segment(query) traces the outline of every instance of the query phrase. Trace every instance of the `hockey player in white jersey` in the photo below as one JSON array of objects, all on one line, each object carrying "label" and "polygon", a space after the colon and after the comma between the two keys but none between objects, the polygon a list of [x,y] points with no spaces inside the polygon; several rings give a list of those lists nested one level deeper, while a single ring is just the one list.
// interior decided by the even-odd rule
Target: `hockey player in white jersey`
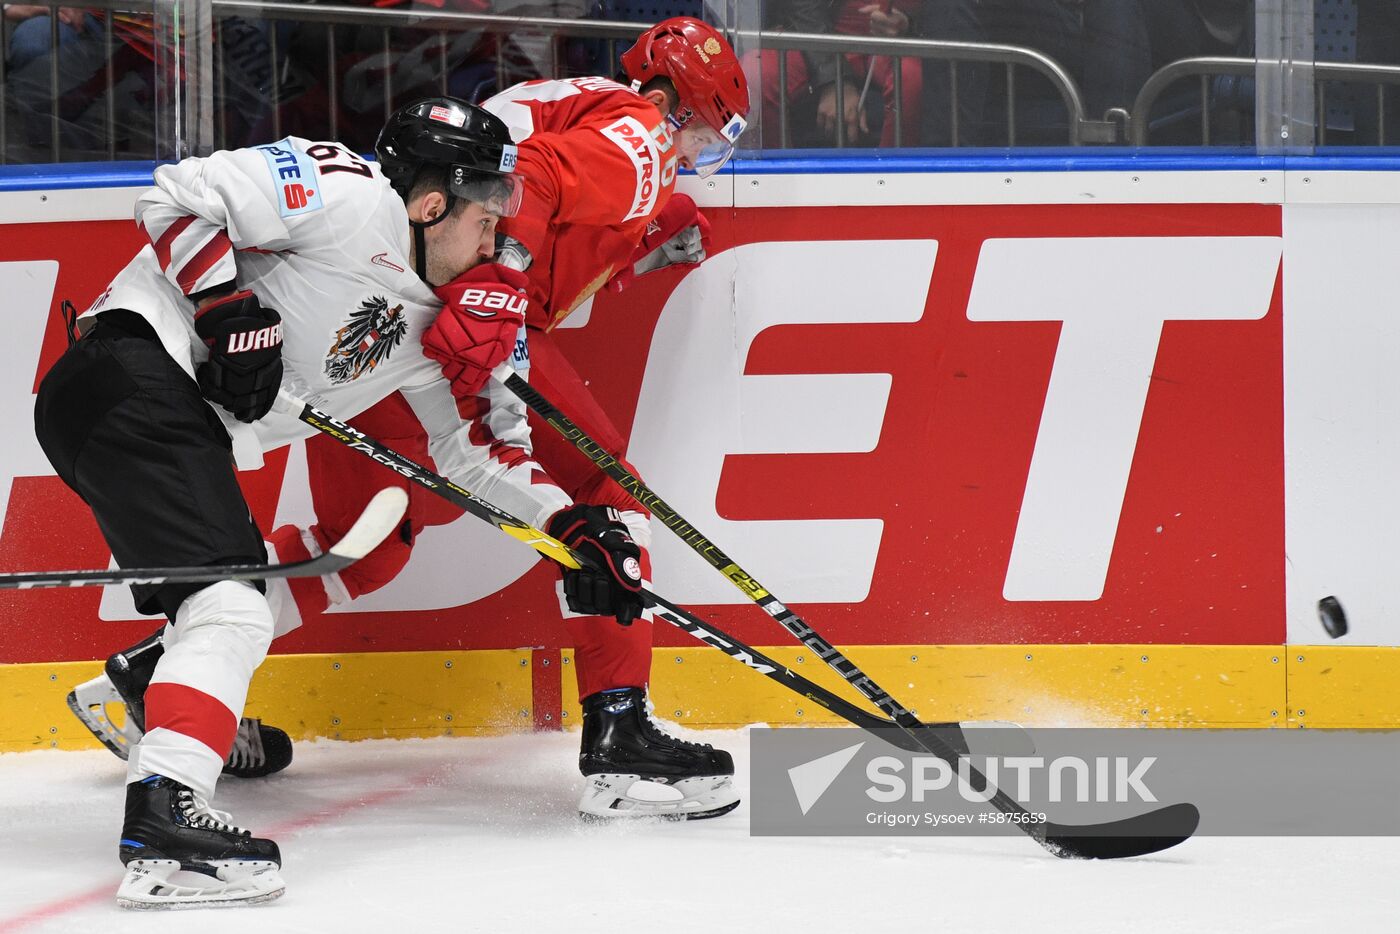
[{"label": "hockey player in white jersey", "polygon": [[[503,124],[477,107],[430,101],[401,121],[392,140],[413,178],[393,189],[378,169],[337,144],[291,139],[157,168],[155,187],[138,200],[137,220],[151,240],[78,321],[81,335],[43,379],[36,401],[36,435],[59,476],[89,503],[117,562],[124,567],[267,562],[264,539],[250,518],[233,469],[259,466],[263,452],[309,433],[296,419],[271,411],[283,380],[349,418],[393,392],[401,392],[426,430],[440,471],[537,525],[570,502],[555,486],[530,483],[530,464],[501,464],[471,445],[445,370],[460,383],[481,379],[508,354],[525,317],[524,277],[492,262],[496,222],[518,206],[520,187],[512,172],[515,153]],[[283,893],[278,845],[231,825],[229,815],[210,809],[217,778],[235,738],[250,678],[274,637],[274,610],[262,588],[226,581],[211,585],[133,586],[138,609],[171,620],[144,696],[144,736],[129,750],[127,800],[119,854],[128,871],[117,898],[124,907],[179,907],[267,902]],[[196,875],[171,879],[182,868]]]},{"label": "hockey player in white jersey", "polygon": [[[679,16],[643,33],[621,60],[634,88],[600,78],[529,82],[504,91],[482,106],[507,122],[516,143],[526,193],[520,211],[503,219],[500,227],[524,248],[506,254],[535,258],[528,266],[527,352],[519,355],[520,371],[608,449],[622,451],[627,444],[549,332],[607,282],[617,286],[670,263],[697,263],[705,257],[704,221],[692,200],[674,192],[679,165],[707,175],[724,164],[745,124],[749,93],[737,58],[721,32],[699,21]],[[585,780],[579,810],[590,817],[715,817],[738,806],[732,757],[725,751],[676,738],[650,718],[645,694],[652,662],[651,619],[634,594],[584,569],[564,574],[561,597],[572,642],[583,722],[579,766]],[[524,449],[516,417],[525,415],[514,396],[494,381],[479,395],[473,385],[458,385],[460,410],[486,413],[478,443],[503,463],[527,456],[574,500],[571,509],[537,525],[557,535],[575,529],[592,538],[622,532],[648,574],[649,516],[626,493],[548,428],[535,432]],[[326,438],[313,438],[305,444],[316,524],[275,528],[269,537],[284,559],[306,558],[344,531],[381,482],[364,473],[362,456]],[[409,526],[344,573],[288,582],[302,613],[315,614],[383,587],[405,568],[418,530],[457,517],[405,482],[416,503]],[[161,648],[157,639],[112,656],[105,675],[76,689],[69,702],[98,737],[120,755],[128,741],[104,714],[108,701],[125,700],[129,734],[138,737],[142,680]],[[292,748],[284,733],[254,720],[243,721],[226,771],[237,775],[265,775],[289,764]],[[395,394],[358,416],[356,426],[416,460],[429,456],[415,413]],[[395,152],[380,150],[380,168],[393,177],[401,171]]]}]

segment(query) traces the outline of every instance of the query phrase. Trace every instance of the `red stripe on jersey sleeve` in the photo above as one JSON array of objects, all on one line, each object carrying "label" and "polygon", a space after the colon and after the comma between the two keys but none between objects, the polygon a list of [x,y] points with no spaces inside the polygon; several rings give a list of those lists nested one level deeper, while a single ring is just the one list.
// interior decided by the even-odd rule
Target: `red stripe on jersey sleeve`
[{"label": "red stripe on jersey sleeve", "polygon": [[195,739],[207,746],[221,758],[226,758],[231,750],[237,732],[238,717],[220,701],[212,696],[189,686],[175,683],[157,682],[150,685],[145,693],[146,731],[161,727]]},{"label": "red stripe on jersey sleeve", "polygon": [[480,396],[474,396],[466,399],[456,398],[456,405],[459,416],[464,420],[470,422],[485,417],[490,409],[489,400]]},{"label": "red stripe on jersey sleeve", "polygon": [[190,214],[177,219],[155,240],[153,244],[160,267],[164,270],[169,268],[173,243],[178,237],[196,218]]},{"label": "red stripe on jersey sleeve", "polygon": [[233,249],[231,242],[223,231],[219,231],[185,264],[178,274],[177,283],[181,290],[187,294],[191,293],[201,278],[217,263],[225,256],[230,254]]},{"label": "red stripe on jersey sleeve", "polygon": [[494,434],[484,420],[474,421],[469,430],[469,438],[474,445],[480,447],[488,447],[488,455],[507,467],[513,467],[529,459],[529,455],[523,448],[500,441]]}]

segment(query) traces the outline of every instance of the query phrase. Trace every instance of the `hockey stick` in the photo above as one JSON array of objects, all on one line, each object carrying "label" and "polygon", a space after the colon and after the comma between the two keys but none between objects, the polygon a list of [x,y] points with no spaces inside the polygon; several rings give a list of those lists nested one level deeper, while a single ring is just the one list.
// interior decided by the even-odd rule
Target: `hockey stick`
[{"label": "hockey stick", "polygon": [[[1063,858],[1096,859],[1120,858],[1146,854],[1169,848],[1192,836],[1199,821],[1199,811],[1189,803],[1172,805],[1123,820],[1084,826],[1031,822],[1031,815],[1017,801],[993,786],[980,771],[966,763],[967,781],[990,792],[992,805],[1012,818],[1011,822],[1053,854]],[[396,452],[362,432],[283,390],[279,394],[277,408],[316,430],[348,446],[498,528],[564,566],[577,569],[588,562],[554,538]],[[759,672],[808,696],[864,729],[889,728],[890,722],[866,713],[650,591],[642,589],[642,598],[660,609],[656,615]],[[943,737],[905,712],[904,721],[894,724],[922,750],[957,765],[959,756]]]},{"label": "hockey stick", "polygon": [[896,724],[908,730],[927,727],[881,688],[859,668],[813,630],[809,624],[776,598],[753,577],[628,469],[626,465],[564,415],[561,411],[505,363],[492,374],[600,469],[708,563],[714,567],[748,598],[781,624],[785,629],[821,658],[864,696],[893,719]]},{"label": "hockey stick", "polygon": [[894,721],[892,725],[909,730],[938,729],[950,737],[960,724],[924,724],[895,700],[858,667],[812,629],[806,621],[791,610],[629,470],[625,464],[575,424],[536,389],[518,376],[509,365],[502,365],[493,375],[632,497],[755,603]]},{"label": "hockey stick", "polygon": [[[294,417],[473,514],[566,568],[580,568],[583,563],[566,545],[402,455],[356,429],[284,390],[277,403],[279,410]],[[646,598],[672,612],[659,612],[663,619],[741,663],[825,707],[862,729],[873,730],[896,728],[895,722],[870,714],[760,652],[652,593],[644,591]],[[885,739],[914,752],[925,748],[915,741],[885,734]]]},{"label": "hockey stick", "polygon": [[397,527],[408,505],[407,495],[401,488],[391,487],[378,491],[347,533],[324,553],[308,560],[270,565],[243,564],[157,568],[69,571],[0,574],[0,589],[30,589],[91,586],[214,582],[223,580],[250,581],[274,578],[311,577],[334,573],[347,567],[366,555]]},{"label": "hockey stick", "polygon": [[[792,611],[630,471],[628,467],[564,415],[561,410],[507,366],[500,367],[493,375],[599,468],[747,596],[822,659],[870,701],[892,718],[893,724],[924,749],[946,758],[947,734],[938,727],[921,722],[844,655],[814,631],[806,621]],[[1184,805],[1173,819],[1181,821],[1185,837],[1194,831],[1198,815],[1192,805]],[[1029,828],[1022,828],[1053,850],[1048,843]],[[1056,855],[1094,855],[1062,851]],[[667,620],[683,628],[689,628],[679,620]],[[1008,813],[1002,802],[995,802],[998,808]],[[1056,836],[1053,827],[1046,838]],[[1136,855],[1126,852],[1112,855]]]}]

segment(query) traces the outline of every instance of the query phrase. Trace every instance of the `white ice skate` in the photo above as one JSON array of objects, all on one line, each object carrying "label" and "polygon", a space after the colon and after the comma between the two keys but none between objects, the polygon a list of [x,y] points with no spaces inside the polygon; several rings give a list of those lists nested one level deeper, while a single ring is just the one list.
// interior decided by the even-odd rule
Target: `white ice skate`
[{"label": "white ice skate", "polygon": [[277,863],[269,861],[223,860],[184,865],[174,859],[135,859],[127,864],[127,871],[117,895],[117,904],[123,908],[138,910],[163,910],[220,907],[234,907],[264,903],[277,899],[286,891]]},{"label": "white ice skate", "polygon": [[[69,708],[99,741],[122,760],[129,759],[130,749],[143,737],[143,711],[138,713],[117,687],[110,674],[105,671],[97,677],[77,686],[65,699]],[[263,777],[285,769],[293,759],[293,748],[289,736],[282,730],[265,724],[258,718],[242,717],[222,773],[242,778]],[[149,669],[138,684],[127,684],[128,693],[138,698],[143,694],[150,675]],[[153,660],[146,668],[153,670]]]},{"label": "white ice skate", "polygon": [[104,746],[124,760],[128,758],[130,748],[140,741],[143,731],[130,715],[125,702],[108,676],[104,673],[79,685],[67,695],[66,701],[72,711]]},{"label": "white ice skate", "polygon": [[740,799],[731,775],[704,776],[670,780],[658,777],[646,779],[638,774],[613,774],[601,773],[587,776],[587,783],[579,804],[579,811],[585,818],[596,819],[655,818],[674,820],[700,819],[722,815],[737,807]]}]

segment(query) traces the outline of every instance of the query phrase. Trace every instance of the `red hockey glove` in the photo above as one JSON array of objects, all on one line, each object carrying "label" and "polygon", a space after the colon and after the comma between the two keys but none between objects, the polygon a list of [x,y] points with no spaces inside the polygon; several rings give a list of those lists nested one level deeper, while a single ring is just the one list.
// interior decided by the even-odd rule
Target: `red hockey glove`
[{"label": "red hockey glove", "polygon": [[455,397],[461,400],[475,396],[485,384],[494,368],[509,357],[513,351],[528,307],[526,274],[494,263],[484,263],[469,270],[452,282],[433,290],[444,303],[444,308],[422,336],[424,354],[439,363]]},{"label": "red hockey glove", "polygon": [[607,284],[607,288],[616,292],[622,291],[636,278],[650,272],[673,265],[695,266],[705,259],[711,246],[709,222],[698,210],[693,199],[684,194],[676,193],[652,222],[648,224],[645,235],[634,251],[629,264],[617,273]]},{"label": "red hockey glove", "polygon": [[625,627],[642,613],[640,551],[616,510],[610,507],[576,504],[553,514],[546,526],[548,533],[592,561],[597,568],[563,569],[564,590],[567,604],[571,611],[588,615],[612,615]]},{"label": "red hockey glove", "polygon": [[209,348],[209,360],[197,367],[197,380],[203,396],[231,412],[240,422],[251,423],[265,416],[270,410],[279,390],[283,374],[282,351],[283,325],[277,311],[262,307],[254,293],[245,290],[232,293],[205,306],[196,313],[194,325],[197,334]]}]

